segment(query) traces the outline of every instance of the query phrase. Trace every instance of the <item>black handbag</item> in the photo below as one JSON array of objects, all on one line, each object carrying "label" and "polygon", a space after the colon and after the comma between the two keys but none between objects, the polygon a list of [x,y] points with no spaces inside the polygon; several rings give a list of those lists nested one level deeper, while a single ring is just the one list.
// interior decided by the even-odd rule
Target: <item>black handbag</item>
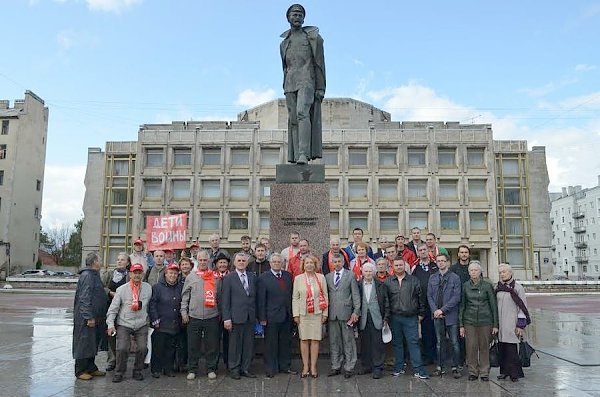
[{"label": "black handbag", "polygon": [[521,339],[521,341],[519,345],[519,356],[522,368],[523,367],[530,367],[531,363],[531,357],[534,353],[535,354],[539,360],[539,357],[535,350],[528,342]]},{"label": "black handbag", "polygon": [[498,340],[495,336],[491,342],[489,348],[489,361],[490,367],[499,367],[500,363],[500,356],[499,351]]}]

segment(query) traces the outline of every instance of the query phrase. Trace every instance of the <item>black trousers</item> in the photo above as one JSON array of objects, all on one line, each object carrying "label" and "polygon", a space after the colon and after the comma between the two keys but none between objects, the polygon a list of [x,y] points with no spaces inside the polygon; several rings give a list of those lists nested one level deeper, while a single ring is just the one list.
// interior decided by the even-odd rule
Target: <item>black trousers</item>
[{"label": "black trousers", "polygon": [[265,369],[267,373],[274,374],[280,371],[286,371],[290,369],[291,363],[291,328],[292,326],[290,321],[286,321],[281,323],[267,323],[264,336],[265,345],[264,357]]},{"label": "black trousers", "polygon": [[499,342],[498,347],[499,347],[500,369],[500,374],[508,376],[513,379],[523,378],[524,376],[523,370],[521,364],[518,352],[518,344],[514,343],[509,343]]},{"label": "black trousers", "polygon": [[151,373],[160,372],[170,373],[173,372],[175,357],[175,353],[177,338],[177,334],[173,333],[162,332],[159,330],[154,330],[151,336],[152,349],[151,356]]},{"label": "black trousers", "polygon": [[91,373],[97,370],[98,370],[98,368],[95,363],[95,357],[88,357],[90,358],[76,359],[75,360],[75,376],[79,376],[83,373]]},{"label": "black trousers", "polygon": [[188,358],[188,345],[187,324],[182,329],[180,333],[177,334],[176,348],[175,359],[175,372],[183,371],[183,368],[187,368]]},{"label": "black trousers", "polygon": [[229,336],[229,355],[228,359],[229,363],[229,369],[232,373],[235,372],[239,373],[248,371],[254,354],[254,335],[255,323],[250,321],[243,323],[234,323]]},{"label": "black trousers", "polygon": [[385,347],[382,338],[382,331],[375,328],[371,315],[368,312],[365,329],[361,331],[361,362],[363,370],[371,369],[373,371],[382,371],[384,367]]},{"label": "black trousers", "polygon": [[229,340],[230,332],[224,329],[224,324],[221,320],[220,325],[220,329],[222,344],[222,349],[220,352],[220,356],[222,357],[225,368],[228,368],[229,345]]},{"label": "black trousers", "polygon": [[202,343],[204,340],[205,357],[207,370],[210,372],[216,372],[218,364],[219,346],[219,338],[221,330],[218,316],[210,319],[202,319],[190,318],[188,325],[188,372],[197,372],[202,351]]}]

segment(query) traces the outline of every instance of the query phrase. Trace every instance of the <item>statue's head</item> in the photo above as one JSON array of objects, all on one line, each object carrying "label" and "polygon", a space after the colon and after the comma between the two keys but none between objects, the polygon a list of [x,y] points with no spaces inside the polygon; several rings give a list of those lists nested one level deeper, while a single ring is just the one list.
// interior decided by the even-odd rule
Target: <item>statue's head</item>
[{"label": "statue's head", "polygon": [[291,13],[301,13],[302,15],[302,21],[306,15],[306,13],[304,7],[300,4],[292,4],[288,9],[286,13],[286,15],[288,22],[291,22],[290,17]]}]

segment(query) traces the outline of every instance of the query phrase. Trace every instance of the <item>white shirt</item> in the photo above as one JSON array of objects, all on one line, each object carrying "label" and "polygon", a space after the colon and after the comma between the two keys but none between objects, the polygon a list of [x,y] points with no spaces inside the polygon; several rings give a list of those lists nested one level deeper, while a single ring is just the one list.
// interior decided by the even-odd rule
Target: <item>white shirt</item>
[{"label": "white shirt", "polygon": [[365,281],[363,285],[365,297],[368,303],[370,300],[371,294],[373,286],[373,280],[370,281],[372,282],[369,282]]}]

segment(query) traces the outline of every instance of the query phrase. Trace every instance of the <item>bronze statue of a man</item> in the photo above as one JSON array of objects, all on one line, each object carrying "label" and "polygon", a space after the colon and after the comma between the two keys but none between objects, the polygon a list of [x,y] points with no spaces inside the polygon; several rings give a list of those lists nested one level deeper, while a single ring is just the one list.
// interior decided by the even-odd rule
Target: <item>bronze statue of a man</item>
[{"label": "bronze statue of a man", "polygon": [[304,20],[306,14],[303,5],[295,4],[288,8],[286,15],[291,28],[281,35],[283,39],[280,46],[284,77],[283,87],[288,111],[288,161],[292,163],[305,164],[310,160],[322,157],[322,140],[321,103],[325,94],[325,71],[323,41],[316,26],[303,26]]}]

